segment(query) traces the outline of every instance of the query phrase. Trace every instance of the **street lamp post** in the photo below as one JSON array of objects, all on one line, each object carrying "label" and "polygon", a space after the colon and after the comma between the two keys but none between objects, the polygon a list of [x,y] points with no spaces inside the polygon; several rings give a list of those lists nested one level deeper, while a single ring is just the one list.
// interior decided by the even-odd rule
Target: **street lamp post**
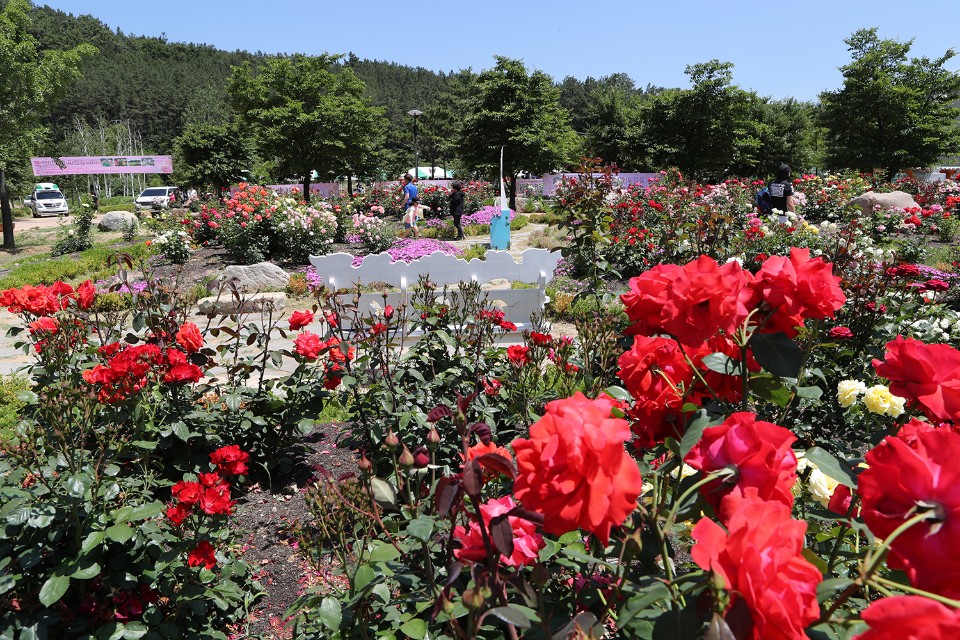
[{"label": "street lamp post", "polygon": [[423,112],[414,108],[413,110],[408,111],[408,115],[413,116],[413,134],[414,156],[414,177],[419,179],[418,142],[417,144],[418,124],[419,117],[422,116]]}]

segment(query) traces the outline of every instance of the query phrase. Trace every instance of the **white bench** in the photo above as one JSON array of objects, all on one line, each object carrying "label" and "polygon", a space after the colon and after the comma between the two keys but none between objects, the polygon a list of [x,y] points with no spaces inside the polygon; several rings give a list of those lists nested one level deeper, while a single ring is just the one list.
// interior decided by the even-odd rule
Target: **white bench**
[{"label": "white bench", "polygon": [[337,253],[324,256],[311,256],[310,261],[324,284],[333,291],[359,284],[381,282],[399,288],[400,292],[388,293],[385,301],[381,293],[361,294],[358,307],[361,312],[377,312],[385,303],[396,307],[410,303],[409,287],[417,283],[420,275],[429,275],[429,280],[438,287],[437,294],[441,298],[443,287],[474,281],[482,284],[498,279],[535,284],[536,288],[495,290],[487,291],[489,307],[504,311],[506,320],[516,324],[519,331],[529,328],[533,314],[542,312],[547,301],[545,290],[561,257],[559,253],[541,249],[527,249],[521,255],[521,262],[516,262],[508,251],[488,251],[485,260],[475,259],[468,261],[438,251],[413,262],[391,262],[391,255],[384,253],[367,256],[359,267],[352,266],[353,256],[346,253]]}]

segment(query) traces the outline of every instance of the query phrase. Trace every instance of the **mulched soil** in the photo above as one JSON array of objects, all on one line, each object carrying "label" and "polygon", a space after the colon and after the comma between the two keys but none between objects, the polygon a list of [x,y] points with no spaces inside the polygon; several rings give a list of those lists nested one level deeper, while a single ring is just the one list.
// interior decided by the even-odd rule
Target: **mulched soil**
[{"label": "mulched soil", "polygon": [[265,594],[252,610],[244,637],[267,640],[292,638],[292,632],[285,627],[285,611],[306,589],[328,577],[332,571],[322,568],[320,574],[303,558],[294,531],[297,524],[308,526],[312,517],[305,501],[305,490],[323,474],[329,474],[336,478],[346,473],[358,473],[354,451],[336,446],[337,439],[345,430],[345,424],[320,424],[302,440],[304,450],[289,472],[272,478],[272,487],[255,485],[238,501],[233,522],[234,529],[240,534],[240,556],[249,566],[265,590]]}]

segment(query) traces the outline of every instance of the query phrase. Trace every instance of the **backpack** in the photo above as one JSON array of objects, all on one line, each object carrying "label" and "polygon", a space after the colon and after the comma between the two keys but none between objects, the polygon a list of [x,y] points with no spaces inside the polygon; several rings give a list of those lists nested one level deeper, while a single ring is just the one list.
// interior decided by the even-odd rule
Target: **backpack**
[{"label": "backpack", "polygon": [[773,207],[772,199],[768,188],[764,188],[757,194],[756,201],[756,205],[762,215],[768,215],[772,213]]}]

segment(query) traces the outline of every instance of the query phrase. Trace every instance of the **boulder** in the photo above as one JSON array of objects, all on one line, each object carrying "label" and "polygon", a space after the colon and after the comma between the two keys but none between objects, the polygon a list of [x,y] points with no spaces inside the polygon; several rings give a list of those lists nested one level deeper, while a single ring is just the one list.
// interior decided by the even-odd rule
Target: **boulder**
[{"label": "boulder", "polygon": [[886,193],[878,193],[869,191],[849,201],[846,206],[859,208],[864,212],[869,212],[875,209],[885,211],[890,211],[894,209],[906,209],[920,206],[914,200],[911,194],[901,191],[897,191]]},{"label": "boulder", "polygon": [[99,220],[96,227],[101,231],[121,231],[125,225],[138,223],[137,217],[132,213],[124,211],[112,211],[104,214]]},{"label": "boulder", "polygon": [[282,291],[286,289],[289,283],[289,276],[281,267],[269,262],[263,262],[251,265],[232,265],[227,267],[219,280],[224,282],[234,279],[238,289],[245,292],[268,291]]},{"label": "boulder", "polygon": [[205,315],[230,315],[238,313],[257,312],[273,309],[274,311],[285,309],[287,298],[285,293],[277,292],[259,293],[248,296],[244,296],[238,301],[229,292],[225,292],[219,296],[213,296],[200,299],[197,303],[199,313]]}]

